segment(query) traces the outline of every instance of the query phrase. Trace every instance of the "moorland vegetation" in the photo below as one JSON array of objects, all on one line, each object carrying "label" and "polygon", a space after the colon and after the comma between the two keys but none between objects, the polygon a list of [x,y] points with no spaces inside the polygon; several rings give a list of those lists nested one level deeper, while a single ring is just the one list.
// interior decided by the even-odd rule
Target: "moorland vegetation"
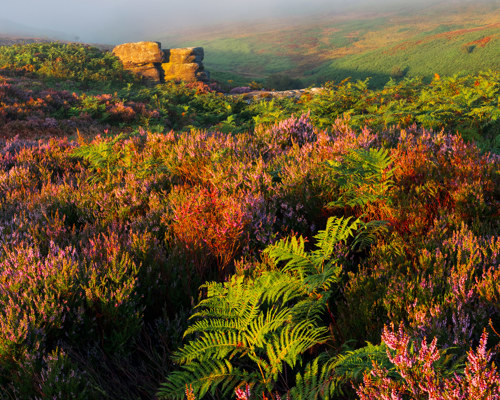
[{"label": "moorland vegetation", "polygon": [[11,399],[183,399],[282,399],[500,399],[499,348],[500,338],[500,72],[492,71],[470,75],[434,76],[430,83],[414,76],[391,81],[381,89],[369,89],[369,80],[329,82],[317,94],[253,101],[219,92],[216,85],[169,83],[148,87],[125,72],[112,56],[87,46],[55,43],[0,47],[0,398]]},{"label": "moorland vegetation", "polygon": [[[370,87],[380,89],[391,79],[421,76],[428,84],[436,73],[447,77],[457,73],[474,74],[490,69],[497,69],[500,64],[500,9],[498,1],[476,0],[472,1],[437,1],[420,8],[418,2],[407,3],[404,9],[392,6],[385,7],[383,2],[373,2],[377,6],[349,14],[325,14],[315,17],[292,19],[288,18],[258,21],[247,24],[228,24],[219,29],[204,29],[183,32],[174,36],[159,36],[164,43],[174,43],[178,47],[203,46],[206,52],[205,66],[212,71],[212,76],[221,81],[230,79],[242,86],[253,80],[282,91],[281,80],[287,78],[306,86],[320,84],[330,80],[340,81],[347,78],[363,80],[370,76]],[[276,75],[283,77],[276,80]]]}]

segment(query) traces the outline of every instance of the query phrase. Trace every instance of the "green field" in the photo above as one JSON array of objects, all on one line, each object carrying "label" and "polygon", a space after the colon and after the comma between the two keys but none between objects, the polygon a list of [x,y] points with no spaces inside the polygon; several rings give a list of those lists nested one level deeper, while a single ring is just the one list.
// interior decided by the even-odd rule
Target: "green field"
[{"label": "green field", "polygon": [[[379,87],[387,82],[397,69],[401,70],[403,75],[424,77],[429,80],[436,74],[449,76],[458,73],[475,73],[489,69],[498,70],[500,66],[500,28],[496,27],[463,34],[438,35],[416,41],[406,42],[396,46],[379,49],[355,55],[351,55],[328,62],[311,72],[311,81],[320,82],[326,80],[340,80],[348,76],[354,79],[364,79],[370,76],[373,85]],[[483,48],[482,42],[490,39]]]},{"label": "green field", "polygon": [[264,82],[271,74],[284,74],[301,80],[304,86],[317,85],[330,80],[342,80],[349,77],[360,79],[371,77],[371,86],[382,87],[391,77],[400,78],[406,75],[430,78],[436,73],[442,75],[451,75],[458,72],[475,73],[491,69],[497,70],[500,66],[500,4],[496,2],[485,2],[467,6],[445,7],[437,5],[411,14],[398,10],[341,16],[323,16],[302,21],[294,20],[283,20],[251,25],[226,26],[217,30],[201,30],[195,33],[179,33],[176,37],[168,36],[160,39],[172,46],[203,46],[205,50],[205,65],[215,79],[231,80],[240,85],[251,81]]}]

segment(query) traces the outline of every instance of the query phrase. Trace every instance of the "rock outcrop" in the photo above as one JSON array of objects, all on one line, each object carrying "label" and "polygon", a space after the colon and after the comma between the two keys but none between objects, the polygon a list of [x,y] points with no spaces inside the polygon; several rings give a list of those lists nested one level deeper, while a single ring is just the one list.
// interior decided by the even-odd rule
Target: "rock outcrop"
[{"label": "rock outcrop", "polygon": [[163,60],[164,54],[161,49],[160,43],[156,42],[137,42],[135,43],[127,43],[116,46],[113,50],[113,54],[117,56],[121,61],[125,69],[137,75],[155,82],[160,82],[162,79],[161,69],[160,67]]},{"label": "rock outcrop", "polygon": [[208,81],[208,74],[204,69],[202,62],[204,57],[204,50],[200,47],[173,49],[162,50],[160,42],[139,42],[135,43],[127,43],[116,46],[112,52],[120,59],[123,64],[125,69],[133,73],[156,83],[162,82],[166,80],[199,81]]},{"label": "rock outcrop", "polygon": [[161,63],[163,60],[163,53],[159,42],[138,42],[134,43],[127,43],[116,46],[113,50],[113,52],[122,62],[125,66],[136,65],[141,65],[153,63]]},{"label": "rock outcrop", "polygon": [[190,48],[181,48],[164,50],[165,57],[165,61],[162,65],[165,80],[177,80],[177,79],[185,81],[208,81],[208,73],[204,69],[202,62],[204,57],[204,51],[202,47],[192,47]]}]

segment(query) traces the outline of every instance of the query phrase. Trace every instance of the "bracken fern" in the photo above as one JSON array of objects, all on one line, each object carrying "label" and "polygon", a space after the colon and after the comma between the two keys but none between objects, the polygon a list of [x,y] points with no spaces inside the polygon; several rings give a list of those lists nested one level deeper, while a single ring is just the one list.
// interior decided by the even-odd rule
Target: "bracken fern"
[{"label": "bracken fern", "polygon": [[[174,354],[174,361],[182,366],[180,370],[170,374],[158,393],[162,398],[183,398],[186,385],[192,387],[195,394],[202,398],[209,390],[214,396],[227,396],[238,386],[250,384],[253,392],[270,394],[283,387],[285,369],[295,369],[305,351],[328,340],[328,329],[321,324],[322,315],[326,312],[331,286],[338,282],[341,268],[335,256],[336,245],[352,237],[361,221],[331,217],[325,230],[316,235],[316,250],[305,252],[305,240],[301,237],[281,240],[264,251],[273,267],[254,279],[246,279],[241,276],[235,276],[227,283],[209,283],[203,286],[207,291],[207,297],[198,304],[196,313],[191,317],[197,319],[187,330],[184,335],[197,335]],[[288,382],[283,389],[289,390]],[[310,374],[307,369],[302,376]]]}]

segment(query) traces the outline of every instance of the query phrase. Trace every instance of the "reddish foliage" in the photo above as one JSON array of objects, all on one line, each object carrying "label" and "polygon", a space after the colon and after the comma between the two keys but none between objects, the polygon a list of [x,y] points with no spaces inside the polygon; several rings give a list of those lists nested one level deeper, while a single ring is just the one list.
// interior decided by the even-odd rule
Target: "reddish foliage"
[{"label": "reddish foliage", "polygon": [[[173,223],[172,227],[175,237],[188,253],[199,253],[215,257],[218,263],[219,273],[223,276],[229,263],[233,260],[241,245],[242,234],[246,223],[246,217],[239,203],[236,199],[222,195],[217,189],[210,189],[201,188],[191,191],[185,191],[180,203],[174,202],[172,206],[173,210]],[[200,269],[207,265],[201,262],[197,266],[197,273],[204,276],[207,272]]]},{"label": "reddish foliage", "polygon": [[492,39],[492,37],[491,36],[488,36],[481,38],[471,42],[467,43],[466,46],[469,45],[476,45],[480,47],[485,47]]}]

